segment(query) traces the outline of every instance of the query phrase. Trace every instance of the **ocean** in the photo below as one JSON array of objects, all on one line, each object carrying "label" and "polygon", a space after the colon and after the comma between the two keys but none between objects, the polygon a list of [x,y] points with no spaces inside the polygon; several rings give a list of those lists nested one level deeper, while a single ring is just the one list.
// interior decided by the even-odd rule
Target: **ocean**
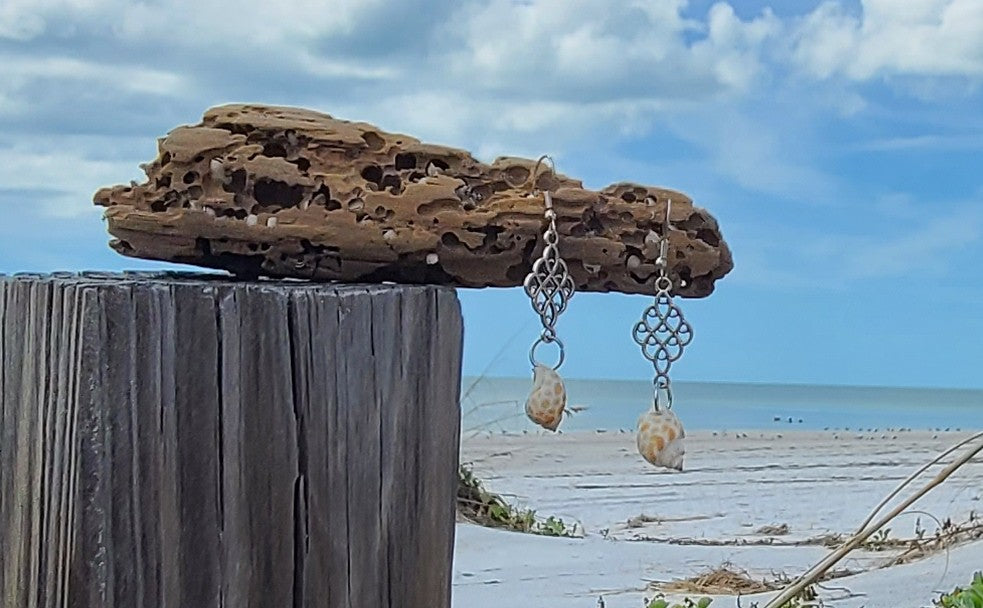
[{"label": "ocean", "polygon": [[[673,410],[688,430],[759,430],[890,429],[909,428],[913,430],[954,429],[983,429],[983,390],[756,384],[689,382],[677,382],[673,384],[674,400]],[[634,429],[638,417],[651,403],[651,383],[647,381],[629,381],[568,379],[566,383],[570,413],[560,426],[562,430],[607,430]],[[462,383],[462,427],[464,431],[515,432],[537,428],[524,416],[524,403],[531,385],[531,378],[465,378]]]}]

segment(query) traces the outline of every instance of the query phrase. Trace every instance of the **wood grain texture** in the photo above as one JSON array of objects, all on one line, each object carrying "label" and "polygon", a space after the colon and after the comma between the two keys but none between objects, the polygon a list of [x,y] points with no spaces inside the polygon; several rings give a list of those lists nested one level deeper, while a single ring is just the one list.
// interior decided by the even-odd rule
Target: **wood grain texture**
[{"label": "wood grain texture", "polygon": [[458,454],[461,317],[455,293],[443,288],[407,286],[341,286],[286,282],[237,283],[201,275],[82,274],[0,276],[0,586],[3,607],[314,608],[449,607]]}]

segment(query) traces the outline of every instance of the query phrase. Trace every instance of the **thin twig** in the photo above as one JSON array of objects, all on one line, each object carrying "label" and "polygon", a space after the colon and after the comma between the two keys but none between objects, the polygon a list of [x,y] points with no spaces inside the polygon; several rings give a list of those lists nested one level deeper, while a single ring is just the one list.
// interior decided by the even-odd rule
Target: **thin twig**
[{"label": "thin twig", "polygon": [[523,417],[523,413],[511,413],[467,428],[465,432],[470,433],[472,437],[476,436],[483,432],[487,432],[488,428],[503,422]]},{"label": "thin twig", "polygon": [[496,406],[508,405],[517,406],[519,405],[519,401],[515,399],[506,399],[502,400],[484,402],[477,404],[462,414],[462,418],[466,418],[474,414],[480,410]]},{"label": "thin twig", "polygon": [[472,392],[482,380],[486,378],[488,373],[491,369],[505,353],[511,345],[531,323],[528,321],[521,326],[506,340],[481,373],[465,390],[460,399],[462,403],[469,398]]},{"label": "thin twig", "polygon": [[983,450],[983,441],[980,444],[944,468],[928,483],[878,521],[869,525],[853,536],[839,548],[810,569],[765,605],[765,608],[779,608],[794,597],[801,593],[803,589],[817,581],[822,575],[878,530],[882,528],[894,518],[908,509],[911,505],[933,489],[942,483],[954,472],[969,461]]}]

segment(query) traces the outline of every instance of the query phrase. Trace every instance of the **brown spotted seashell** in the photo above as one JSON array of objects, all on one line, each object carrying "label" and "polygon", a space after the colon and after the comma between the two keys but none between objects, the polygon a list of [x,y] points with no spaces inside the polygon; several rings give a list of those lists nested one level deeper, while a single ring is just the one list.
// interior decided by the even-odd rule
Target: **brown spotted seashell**
[{"label": "brown spotted seashell", "polygon": [[684,429],[678,419],[671,410],[663,408],[658,411],[650,409],[640,416],[638,423],[637,440],[638,450],[645,460],[654,465],[679,471],[683,470],[683,459],[685,451],[683,443],[685,435]]},{"label": "brown spotted seashell", "polygon": [[560,423],[566,403],[566,394],[562,379],[556,371],[548,367],[537,364],[534,369],[533,387],[527,400],[525,408],[527,416],[538,425],[548,430],[555,431]]}]

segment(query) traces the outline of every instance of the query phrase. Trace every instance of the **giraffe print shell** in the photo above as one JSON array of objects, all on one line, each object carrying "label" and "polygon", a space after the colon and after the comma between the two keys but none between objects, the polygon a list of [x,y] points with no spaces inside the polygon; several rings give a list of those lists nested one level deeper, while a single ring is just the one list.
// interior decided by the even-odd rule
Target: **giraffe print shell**
[{"label": "giraffe print shell", "polygon": [[525,410],[528,417],[539,426],[552,431],[556,430],[561,420],[566,402],[566,394],[562,379],[556,371],[548,367],[537,364],[534,368],[533,388],[526,402]]},{"label": "giraffe print shell", "polygon": [[667,408],[659,411],[649,410],[640,416],[638,423],[637,442],[638,449],[643,458],[651,464],[679,471],[683,470],[683,459],[685,451],[683,443],[685,432],[677,417]]}]

